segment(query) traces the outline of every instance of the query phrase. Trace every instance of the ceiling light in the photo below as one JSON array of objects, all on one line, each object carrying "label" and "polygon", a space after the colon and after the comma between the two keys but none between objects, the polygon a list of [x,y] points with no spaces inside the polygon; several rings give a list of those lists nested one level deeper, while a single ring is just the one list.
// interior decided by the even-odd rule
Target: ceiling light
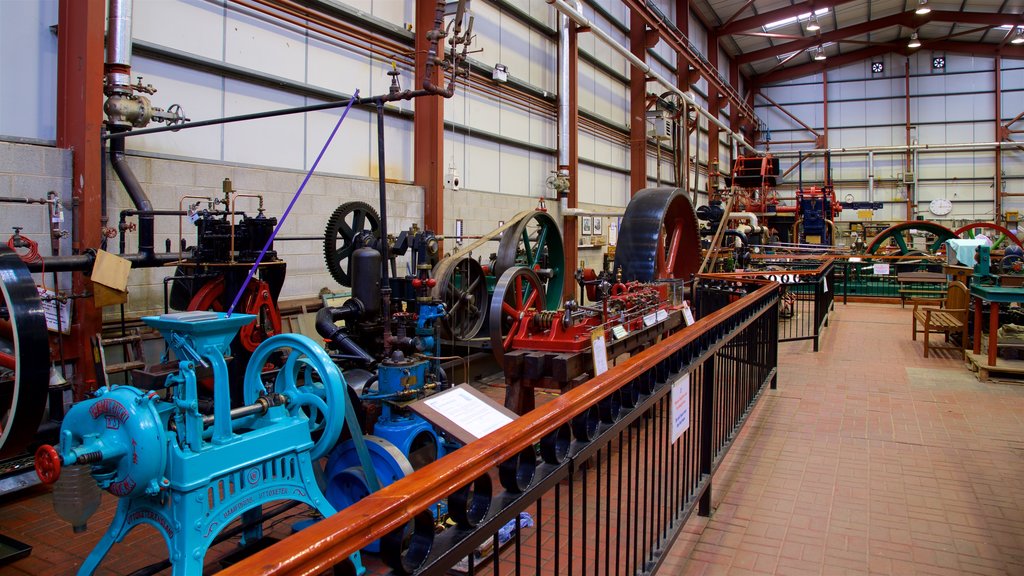
[{"label": "ceiling light", "polygon": [[1024,28],[1018,27],[1017,26],[1014,36],[1010,42],[1012,44],[1024,44]]},{"label": "ceiling light", "polygon": [[821,29],[818,19],[816,15],[812,14],[812,15],[806,27],[807,31],[817,31]]},{"label": "ceiling light", "polygon": [[826,59],[826,56],[824,52],[823,47],[819,45],[816,49],[814,54],[813,59],[817,61],[822,61]]},{"label": "ceiling light", "polygon": [[921,15],[927,14],[932,11],[928,4],[928,0],[919,0],[919,4],[915,12],[916,14]]},{"label": "ceiling light", "polygon": [[918,33],[914,32],[912,35],[910,40],[908,44],[908,48],[917,48],[921,46],[921,41],[919,40]]}]

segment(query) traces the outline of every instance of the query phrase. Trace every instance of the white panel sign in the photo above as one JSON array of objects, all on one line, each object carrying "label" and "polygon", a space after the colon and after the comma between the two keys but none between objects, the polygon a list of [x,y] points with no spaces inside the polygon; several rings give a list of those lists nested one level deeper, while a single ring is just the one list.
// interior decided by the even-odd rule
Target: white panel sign
[{"label": "white panel sign", "polygon": [[673,384],[671,393],[672,411],[672,443],[675,443],[690,426],[690,374],[686,374]]},{"label": "white panel sign", "polygon": [[594,376],[602,374],[608,370],[607,352],[606,343],[605,332],[603,328],[599,328],[591,332],[591,339],[594,367]]},{"label": "white panel sign", "polygon": [[874,263],[873,266],[873,275],[888,275],[890,272],[890,265],[887,263]]}]

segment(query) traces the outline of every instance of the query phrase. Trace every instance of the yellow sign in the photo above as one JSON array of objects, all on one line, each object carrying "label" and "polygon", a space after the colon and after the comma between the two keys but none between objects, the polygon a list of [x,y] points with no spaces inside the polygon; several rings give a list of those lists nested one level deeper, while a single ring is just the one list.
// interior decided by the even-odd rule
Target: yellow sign
[{"label": "yellow sign", "polygon": [[863,220],[872,220],[873,216],[873,210],[857,210],[858,219]]}]

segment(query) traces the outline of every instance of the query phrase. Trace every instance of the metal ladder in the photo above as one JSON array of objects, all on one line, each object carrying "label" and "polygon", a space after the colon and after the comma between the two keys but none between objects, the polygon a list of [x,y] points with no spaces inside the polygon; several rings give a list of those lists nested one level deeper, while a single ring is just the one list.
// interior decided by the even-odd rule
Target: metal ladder
[{"label": "metal ladder", "polygon": [[[97,374],[97,384],[101,386],[108,385],[110,375],[123,373],[128,375],[134,370],[146,368],[142,344],[142,338],[138,331],[134,329],[124,336],[105,338],[98,334],[92,338],[93,348]],[[112,364],[107,361],[107,349],[111,346],[122,346],[124,361]],[[129,376],[125,376],[124,383],[129,383]]]}]

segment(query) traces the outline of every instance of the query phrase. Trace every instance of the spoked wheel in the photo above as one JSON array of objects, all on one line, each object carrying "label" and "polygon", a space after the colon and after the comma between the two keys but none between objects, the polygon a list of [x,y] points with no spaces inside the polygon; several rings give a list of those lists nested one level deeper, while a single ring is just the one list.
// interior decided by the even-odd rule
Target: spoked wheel
[{"label": "spoked wheel", "polygon": [[623,281],[651,282],[657,279],[687,279],[698,271],[700,264],[700,252],[699,229],[696,215],[689,200],[680,188],[655,188],[640,190],[630,202],[623,217],[616,249],[615,267],[622,272]]},{"label": "spoked wheel", "polygon": [[247,405],[255,403],[266,391],[262,379],[262,367],[273,357],[287,353],[287,360],[277,374],[273,388],[274,393],[284,395],[287,399],[286,408],[293,417],[303,416],[307,418],[310,433],[314,443],[309,456],[315,461],[325,455],[336,443],[343,428],[348,398],[342,374],[322,347],[305,337],[293,334],[279,334],[266,340],[255,350],[246,370],[245,377],[244,400]]},{"label": "spoked wheel", "polygon": [[364,202],[355,201],[342,204],[337,208],[329,219],[325,230],[324,247],[324,255],[327,267],[333,278],[342,286],[351,287],[351,256],[355,249],[368,245],[380,236],[380,217],[374,209]]},{"label": "spoked wheel", "polygon": [[50,362],[48,337],[45,317],[35,282],[24,263],[13,251],[3,246],[0,250],[0,335],[0,457],[12,456],[24,451],[35,436],[42,418],[47,398]]},{"label": "spoked wheel", "polygon": [[434,268],[433,274],[437,281],[432,296],[445,304],[446,315],[441,324],[442,332],[445,337],[454,340],[467,340],[476,336],[483,325],[486,316],[487,284],[482,265],[467,255],[445,259]]},{"label": "spoked wheel", "polygon": [[489,323],[491,347],[499,366],[503,366],[504,353],[511,350],[512,340],[522,323],[529,320],[526,313],[532,311],[544,311],[545,291],[542,281],[531,269],[524,267],[514,267],[505,271],[497,282],[491,302]]},{"label": "spoked wheel", "polygon": [[942,225],[928,221],[908,221],[893,225],[879,233],[867,247],[867,254],[876,254],[891,243],[901,256],[913,255],[914,250],[907,243],[903,235],[905,231],[916,230],[924,231],[935,235],[936,239],[929,246],[926,252],[934,254],[941,248],[945,241],[957,237],[956,233]]},{"label": "spoked wheel", "polygon": [[956,237],[967,239],[973,239],[982,234],[988,237],[992,242],[992,249],[997,249],[1004,248],[1010,243],[1015,244],[1016,246],[1024,248],[1020,240],[1012,231],[1000,225],[993,223],[985,223],[977,222],[961,227],[955,231]]},{"label": "spoked wheel", "polygon": [[561,233],[555,220],[548,212],[536,211],[520,221],[516,226],[505,231],[499,244],[494,272],[498,277],[513,266],[524,266],[534,271],[544,284],[546,299],[545,304],[548,309],[556,309],[560,306],[565,278],[565,264]]}]

